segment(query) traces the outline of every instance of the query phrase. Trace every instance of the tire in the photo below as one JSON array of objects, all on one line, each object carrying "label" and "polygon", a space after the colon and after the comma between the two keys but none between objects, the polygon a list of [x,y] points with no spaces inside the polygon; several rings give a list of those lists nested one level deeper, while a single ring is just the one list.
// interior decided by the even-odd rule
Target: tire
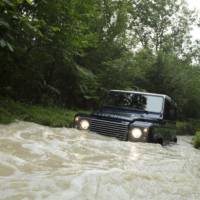
[{"label": "tire", "polygon": [[174,143],[177,143],[177,137],[174,137],[173,140]]},{"label": "tire", "polygon": [[159,143],[157,144],[163,145],[163,139],[162,138],[158,138],[156,141],[156,143]]}]

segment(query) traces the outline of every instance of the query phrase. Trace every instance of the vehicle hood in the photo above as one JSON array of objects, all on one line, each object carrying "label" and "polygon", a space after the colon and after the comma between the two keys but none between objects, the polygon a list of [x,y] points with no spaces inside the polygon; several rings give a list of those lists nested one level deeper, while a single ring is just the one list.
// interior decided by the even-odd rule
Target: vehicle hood
[{"label": "vehicle hood", "polygon": [[160,115],[159,114],[155,114],[139,112],[129,112],[119,111],[101,110],[103,111],[99,111],[92,114],[92,116],[97,118],[110,120],[121,121],[126,121],[131,122],[137,120],[154,120],[156,121],[160,119]]}]

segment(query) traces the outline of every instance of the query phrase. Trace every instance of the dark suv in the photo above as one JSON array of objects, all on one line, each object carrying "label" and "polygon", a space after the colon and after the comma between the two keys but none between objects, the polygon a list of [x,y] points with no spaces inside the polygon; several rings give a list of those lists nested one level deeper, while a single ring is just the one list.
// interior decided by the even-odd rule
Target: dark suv
[{"label": "dark suv", "polygon": [[96,133],[108,136],[115,137],[121,140],[127,141],[138,142],[151,142],[163,144],[171,142],[177,142],[176,133],[176,104],[169,96],[165,95],[134,91],[115,90],[111,90],[108,95],[105,99],[103,104],[100,110],[96,112],[89,115],[82,114],[78,114],[75,116],[74,123],[75,128],[82,130],[89,130]]}]

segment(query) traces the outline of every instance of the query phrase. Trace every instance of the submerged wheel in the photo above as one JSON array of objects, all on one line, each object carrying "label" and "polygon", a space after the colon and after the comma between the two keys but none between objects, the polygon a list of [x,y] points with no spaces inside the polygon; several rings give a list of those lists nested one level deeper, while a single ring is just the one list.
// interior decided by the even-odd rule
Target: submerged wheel
[{"label": "submerged wheel", "polygon": [[159,143],[157,144],[163,145],[163,139],[162,138],[158,138],[156,141],[156,143]]},{"label": "submerged wheel", "polygon": [[177,143],[177,137],[174,137],[172,141],[175,143]]}]

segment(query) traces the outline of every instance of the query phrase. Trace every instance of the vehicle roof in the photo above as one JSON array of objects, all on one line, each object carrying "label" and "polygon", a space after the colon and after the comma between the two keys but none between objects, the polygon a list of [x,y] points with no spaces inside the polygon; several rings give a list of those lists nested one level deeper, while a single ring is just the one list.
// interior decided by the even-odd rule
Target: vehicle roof
[{"label": "vehicle roof", "polygon": [[169,95],[161,94],[153,93],[138,91],[136,91],[132,90],[134,91],[122,90],[110,90],[110,92],[115,92],[128,93],[132,93],[141,94],[155,96],[160,96],[171,101],[172,100],[171,97],[167,96]]}]

